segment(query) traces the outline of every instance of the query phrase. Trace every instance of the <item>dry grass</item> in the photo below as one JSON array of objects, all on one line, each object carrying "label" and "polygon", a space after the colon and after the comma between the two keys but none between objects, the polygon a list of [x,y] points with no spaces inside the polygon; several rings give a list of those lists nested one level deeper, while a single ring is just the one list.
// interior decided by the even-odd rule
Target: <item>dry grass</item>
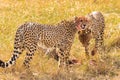
[{"label": "dry grass", "polygon": [[[16,65],[6,69],[1,69],[0,67],[0,80],[29,80],[32,78],[31,80],[119,80],[120,76],[120,24],[120,4],[119,6],[120,1],[118,0],[96,0],[95,4],[93,1],[95,0],[0,0],[0,59],[6,61],[11,57],[13,49],[14,37],[17,27],[27,21],[28,22],[38,22],[44,24],[54,24],[64,19],[70,19],[74,17],[74,16],[78,16],[85,15],[93,11],[101,11],[105,17],[106,25],[104,38],[105,42],[106,52],[105,50],[106,55],[104,58],[104,62],[98,62],[96,66],[93,66],[89,65],[84,55],[85,54],[84,49],[81,44],[82,43],[79,43],[77,35],[76,35],[73,46],[72,45],[71,55],[75,56],[76,58],[80,59],[83,64],[81,66],[79,65],[74,65],[72,68],[73,73],[72,71],[70,74],[64,73],[66,72],[61,72],[57,75],[56,76],[57,68],[57,62],[53,59],[46,56],[41,52],[36,52],[36,53],[33,60],[31,64],[31,68],[32,72],[34,75],[34,77],[30,75],[24,74],[24,68],[22,67],[22,63],[24,59],[25,53],[21,55],[19,59],[17,60]],[[21,79],[19,78],[23,76],[27,77],[27,79]],[[91,41],[91,46],[93,46],[93,41]],[[29,79],[28,78],[29,75]]]}]

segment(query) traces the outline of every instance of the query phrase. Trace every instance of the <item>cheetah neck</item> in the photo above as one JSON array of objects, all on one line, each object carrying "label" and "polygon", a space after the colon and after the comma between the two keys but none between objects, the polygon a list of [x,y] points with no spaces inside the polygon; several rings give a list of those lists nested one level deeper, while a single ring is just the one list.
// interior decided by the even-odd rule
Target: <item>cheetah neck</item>
[{"label": "cheetah neck", "polygon": [[64,23],[63,21],[62,28],[63,26],[66,32],[65,36],[67,39],[68,40],[71,42],[73,42],[75,35],[77,32],[77,27],[76,29],[74,21],[65,21]]},{"label": "cheetah neck", "polygon": [[77,28],[74,26],[76,26],[74,21],[72,20],[70,21],[62,21],[61,24],[62,22],[62,27],[64,27],[64,29],[68,32],[72,34],[75,34],[77,32]]}]

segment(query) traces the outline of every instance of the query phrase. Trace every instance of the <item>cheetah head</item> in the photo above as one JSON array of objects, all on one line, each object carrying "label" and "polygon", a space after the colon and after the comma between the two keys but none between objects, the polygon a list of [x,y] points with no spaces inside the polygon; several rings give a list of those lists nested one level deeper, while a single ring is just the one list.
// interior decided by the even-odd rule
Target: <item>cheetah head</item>
[{"label": "cheetah head", "polygon": [[76,17],[75,20],[77,30],[80,31],[84,30],[90,27],[90,19],[89,21],[86,17],[82,16],[80,17]]}]

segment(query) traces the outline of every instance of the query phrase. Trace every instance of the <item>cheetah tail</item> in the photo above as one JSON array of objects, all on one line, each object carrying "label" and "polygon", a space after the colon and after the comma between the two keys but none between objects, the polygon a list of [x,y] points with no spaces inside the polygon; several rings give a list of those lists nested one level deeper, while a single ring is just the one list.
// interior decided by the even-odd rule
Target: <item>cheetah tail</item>
[{"label": "cheetah tail", "polygon": [[9,62],[2,62],[4,61],[0,60],[0,67],[3,68],[9,67],[14,64],[15,64],[15,63],[17,59],[23,51],[24,50],[23,43],[23,30],[25,25],[21,25],[17,30],[16,32],[14,44],[14,51],[11,57],[8,61]]},{"label": "cheetah tail", "polygon": [[9,67],[14,64],[15,64],[16,61],[19,56],[19,55],[23,52],[18,49],[15,49],[13,54],[9,61],[7,62],[2,62],[4,61],[0,60],[0,67],[5,68]]},{"label": "cheetah tail", "polygon": [[19,55],[23,52],[18,49],[15,49],[13,54],[9,61],[7,62],[2,62],[4,61],[0,60],[0,67],[5,68],[9,67],[14,64],[15,64],[16,61],[19,56]]}]

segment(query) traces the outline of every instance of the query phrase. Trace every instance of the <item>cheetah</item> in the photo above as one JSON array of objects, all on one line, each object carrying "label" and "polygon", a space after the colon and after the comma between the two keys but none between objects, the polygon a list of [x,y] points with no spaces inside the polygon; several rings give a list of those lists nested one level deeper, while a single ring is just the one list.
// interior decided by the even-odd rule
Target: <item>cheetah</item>
[{"label": "cheetah", "polygon": [[40,23],[28,22],[23,24],[17,29],[14,42],[14,50],[12,55],[9,61],[7,62],[3,62],[5,61],[0,60],[0,67],[4,68],[9,67],[14,64],[15,64],[16,60],[17,60],[24,50],[26,50],[26,54],[25,59],[23,63],[24,66],[28,69],[30,67],[30,63],[34,55],[34,54],[38,48],[41,48],[47,52],[44,53],[48,54],[52,51],[55,50],[59,57],[58,65],[59,67],[66,66],[67,68],[68,64],[69,54],[74,38],[76,33],[81,30],[81,27],[88,28],[89,26],[89,20],[87,18],[83,17],[77,17],[71,20],[63,21],[55,25],[39,24]]},{"label": "cheetah", "polygon": [[95,12],[89,13],[86,17],[87,19],[91,21],[91,27],[88,28],[82,31],[80,31],[78,32],[79,40],[85,48],[85,52],[88,59],[89,55],[89,51],[88,50],[89,42],[91,39],[92,38],[96,39],[95,40],[95,45],[93,49],[94,50],[92,50],[90,55],[94,56],[97,52],[98,53],[103,54],[100,52],[104,49],[103,48],[104,43],[103,45],[104,42],[103,37],[104,33],[105,23],[104,17],[102,13],[97,11],[93,11]]},{"label": "cheetah", "polygon": [[[89,60],[89,46],[88,48],[90,40],[93,38],[95,39],[95,44],[94,48],[91,52],[91,54],[93,57],[98,50],[100,54],[101,50],[103,50],[103,44],[104,46],[103,42],[104,43],[103,39],[105,24],[104,17],[101,12],[95,11],[91,13],[90,13],[84,17],[88,18],[86,19],[90,19],[88,20],[91,21],[90,25],[89,26],[91,27],[84,29],[84,26],[80,28],[82,29],[79,31],[78,32],[78,37],[80,42],[82,43],[83,47],[85,47],[86,58],[87,57]],[[58,61],[59,57],[56,52],[56,55],[54,50],[54,54],[53,52],[49,55],[52,55],[53,58]],[[75,61],[79,61],[74,59],[73,60],[69,60],[69,64],[73,64],[78,62]]]}]

